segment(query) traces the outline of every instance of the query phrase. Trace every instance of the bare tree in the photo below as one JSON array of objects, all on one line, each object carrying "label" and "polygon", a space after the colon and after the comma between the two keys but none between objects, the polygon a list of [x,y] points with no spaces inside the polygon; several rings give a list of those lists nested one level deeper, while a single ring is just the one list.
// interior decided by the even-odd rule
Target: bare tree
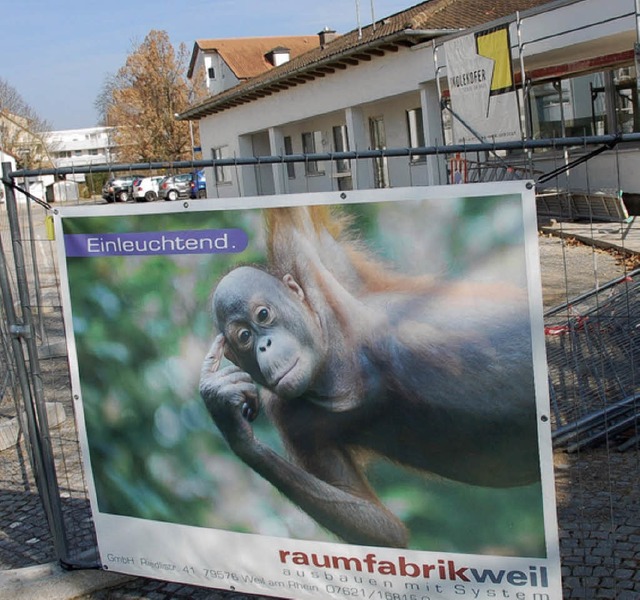
[{"label": "bare tree", "polygon": [[18,166],[28,168],[48,166],[52,165],[47,132],[51,129],[49,124],[38,116],[34,110],[27,104],[17,90],[5,80],[0,77],[0,149],[10,154],[16,158]]},{"label": "bare tree", "polygon": [[114,127],[114,140],[118,149],[118,159],[123,162],[138,162],[184,160],[191,158],[191,137],[189,123],[176,120],[175,114],[184,111],[195,99],[196,92],[186,78],[188,55],[186,46],[182,43],[176,52],[170,42],[167,33],[163,31],[151,30],[140,44],[134,46],[123,67],[115,74],[107,77],[95,105],[101,116],[103,124]]}]

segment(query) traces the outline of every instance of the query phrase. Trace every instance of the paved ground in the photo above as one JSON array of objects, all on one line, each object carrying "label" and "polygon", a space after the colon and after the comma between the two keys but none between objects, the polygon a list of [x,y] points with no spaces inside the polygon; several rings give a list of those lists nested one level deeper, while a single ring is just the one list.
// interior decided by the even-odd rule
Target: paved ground
[{"label": "paved ground", "polygon": [[[637,447],[622,453],[605,446],[576,454],[556,453],[556,477],[565,598],[606,598],[629,600],[640,599],[640,452]],[[24,447],[20,445],[0,452],[0,600],[89,598],[101,600],[168,599],[177,598],[242,600],[255,597],[138,578],[124,578],[115,574],[92,571],[61,572],[55,565],[41,566],[54,560],[53,548]],[[554,235],[540,236],[540,251],[546,307],[553,306],[622,274],[635,264],[633,257],[624,264],[619,257],[573,242],[581,235],[597,237],[593,227],[560,224],[552,227]],[[52,432],[56,456],[64,456],[66,477],[60,484],[66,521],[73,529],[74,545],[89,552],[74,558],[91,562],[92,533],[89,509],[85,499],[81,467],[77,458],[75,432],[72,419],[67,419]],[[65,358],[54,356],[42,361],[45,388],[59,390],[48,401],[60,401],[71,416],[68,394],[64,394],[66,383]],[[640,252],[640,223],[625,230],[618,224],[607,224],[600,227],[605,242]],[[12,414],[6,398],[0,406],[0,414]],[[559,232],[568,237],[563,243],[557,236]]]}]

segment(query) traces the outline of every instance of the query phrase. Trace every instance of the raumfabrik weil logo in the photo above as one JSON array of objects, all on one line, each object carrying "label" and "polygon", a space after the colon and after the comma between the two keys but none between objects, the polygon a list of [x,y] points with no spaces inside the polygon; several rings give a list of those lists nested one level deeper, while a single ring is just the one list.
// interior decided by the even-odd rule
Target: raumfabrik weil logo
[{"label": "raumfabrik weil logo", "polygon": [[193,230],[123,233],[81,234],[68,234],[64,236],[67,257],[85,257],[151,255],[236,253],[244,251],[248,244],[248,235],[242,229],[207,229],[205,230]]},{"label": "raumfabrik weil logo", "polygon": [[363,558],[343,556],[279,550],[280,563],[295,566],[308,566],[326,569],[335,569],[392,576],[399,576],[431,580],[469,582],[478,583],[507,584],[514,586],[549,587],[547,567],[531,565],[528,570],[480,569],[460,565],[453,560],[440,559],[433,563],[419,563],[408,561],[402,554],[394,560],[380,560],[371,552]]}]

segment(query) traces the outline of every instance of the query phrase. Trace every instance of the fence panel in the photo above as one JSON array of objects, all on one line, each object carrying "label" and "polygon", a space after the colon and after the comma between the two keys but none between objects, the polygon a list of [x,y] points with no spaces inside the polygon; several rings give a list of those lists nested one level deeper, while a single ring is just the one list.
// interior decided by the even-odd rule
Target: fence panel
[{"label": "fence panel", "polygon": [[[0,557],[3,568],[14,568],[59,559],[65,564],[96,564],[97,552],[80,453],[70,386],[68,361],[59,290],[59,280],[52,242],[46,235],[47,209],[36,204],[24,202],[16,205],[17,222],[11,223],[9,210],[3,206],[0,212],[1,269],[3,302],[0,308],[0,357],[3,363],[0,405],[0,479],[3,483],[0,493],[2,498]],[[28,341],[33,341],[36,354],[30,355]],[[53,461],[53,474],[47,463],[47,457]],[[25,314],[30,315],[31,327],[26,323]],[[59,498],[50,498],[54,492]]]},{"label": "fence panel", "polygon": [[[589,162],[580,160],[587,148],[603,141],[583,139],[574,148],[563,140],[558,159],[548,159],[545,171],[552,174],[538,185],[541,269],[543,278],[547,346],[554,430],[557,493],[565,598],[634,598],[640,593],[637,571],[640,542],[638,535],[640,484],[639,380],[640,326],[639,278],[640,228],[621,203],[623,190],[606,190],[607,200],[602,200],[602,190],[567,190],[564,167],[583,169],[588,183]],[[30,440],[26,406],[33,401],[20,386],[20,356],[16,357],[14,324],[5,304],[0,307],[0,359],[7,368],[0,372],[0,531],[0,567],[11,568],[57,559],[79,566],[99,565],[73,411],[55,253],[46,228],[47,206],[18,202],[19,235],[12,231],[5,207],[0,206],[1,274],[7,279],[16,313],[21,311],[20,291],[14,260],[16,236],[25,257],[26,282],[38,352],[38,367],[24,359],[31,389],[42,386],[46,422],[39,422],[42,440]],[[374,168],[372,161],[381,156],[405,165],[411,181],[423,181],[410,157],[421,150],[395,149],[383,151],[306,156],[268,157],[186,163],[89,167],[85,194],[65,202],[105,204],[97,175],[112,172],[142,173],[221,166],[229,168],[236,183],[254,177],[258,183],[264,164],[279,163],[284,186],[287,162],[350,160],[354,169]],[[544,179],[531,154],[538,147],[554,150],[559,141],[538,141],[529,148],[516,144],[422,149],[424,155],[436,155],[448,182],[498,181],[520,178]],[[61,522],[41,498],[52,490],[42,483],[34,455],[42,451],[41,445],[50,444],[57,480]],[[171,585],[143,580],[126,585],[129,594],[171,596]],[[580,238],[608,243],[611,251],[580,243]],[[24,188],[29,172],[12,175],[12,180]],[[517,158],[496,158],[495,153],[518,150]],[[344,179],[335,177],[332,190],[346,184]],[[216,198],[219,189],[212,185],[207,196]],[[607,229],[602,241],[603,222]]]}]

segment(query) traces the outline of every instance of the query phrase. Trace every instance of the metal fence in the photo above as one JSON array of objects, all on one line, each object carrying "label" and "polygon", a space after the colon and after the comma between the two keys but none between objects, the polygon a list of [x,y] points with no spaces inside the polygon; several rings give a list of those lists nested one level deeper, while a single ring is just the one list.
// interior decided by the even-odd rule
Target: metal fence
[{"label": "metal fence", "polygon": [[[0,457],[0,568],[14,568],[55,560],[72,568],[99,567],[72,401],[57,269],[52,240],[47,237],[47,218],[52,204],[29,194],[28,177],[39,175],[95,174],[188,169],[229,166],[239,180],[242,168],[257,171],[264,165],[295,162],[349,160],[359,164],[356,168],[372,168],[371,161],[379,158],[408,161],[417,155],[436,157],[447,181],[456,182],[455,169],[464,164],[466,181],[494,181],[519,178],[539,181],[538,206],[541,223],[547,217],[570,220],[585,218],[592,228],[600,218],[610,221],[622,220],[636,226],[623,207],[621,190],[587,190],[583,209],[560,182],[567,170],[578,167],[589,169],[585,155],[612,152],[615,145],[640,142],[638,134],[455,147],[407,148],[342,153],[261,157],[167,163],[108,165],[10,172],[5,164],[6,206],[0,205],[0,364]],[[634,255],[621,235],[622,259],[621,274],[603,286],[596,250],[592,250],[592,274],[580,266],[582,280],[578,289],[567,283],[576,269],[567,252],[560,264],[540,266],[561,271],[566,301],[547,310],[545,318],[557,468],[558,501],[565,594],[567,598],[608,597],[631,598],[640,592],[637,570],[640,551],[639,463],[640,365],[640,273],[628,259]],[[560,164],[543,174],[534,167],[533,153],[541,148],[562,150]],[[97,186],[87,183],[87,198],[76,198],[72,202],[106,205]],[[603,201],[617,208],[603,217],[593,207]],[[15,202],[15,185],[30,200],[24,204]],[[577,158],[569,158],[577,148]]]},{"label": "metal fence", "polygon": [[2,514],[10,518],[11,544],[0,546],[4,566],[17,567],[34,560],[58,558],[63,564],[80,566],[86,563],[95,564],[97,554],[80,455],[72,402],[57,273],[52,245],[45,234],[46,209],[36,204],[16,205],[13,188],[6,187],[6,209],[0,218],[0,288],[2,303],[0,310],[1,358],[4,366],[2,395],[0,399],[0,444],[5,455],[0,468],[2,484]]},{"label": "metal fence", "polygon": [[640,268],[576,298],[569,303],[546,313],[546,332],[552,408],[555,421],[554,441],[557,447],[564,447],[569,453],[604,444],[621,451],[639,446],[640,440],[637,422],[640,399],[638,385],[640,350]]}]

